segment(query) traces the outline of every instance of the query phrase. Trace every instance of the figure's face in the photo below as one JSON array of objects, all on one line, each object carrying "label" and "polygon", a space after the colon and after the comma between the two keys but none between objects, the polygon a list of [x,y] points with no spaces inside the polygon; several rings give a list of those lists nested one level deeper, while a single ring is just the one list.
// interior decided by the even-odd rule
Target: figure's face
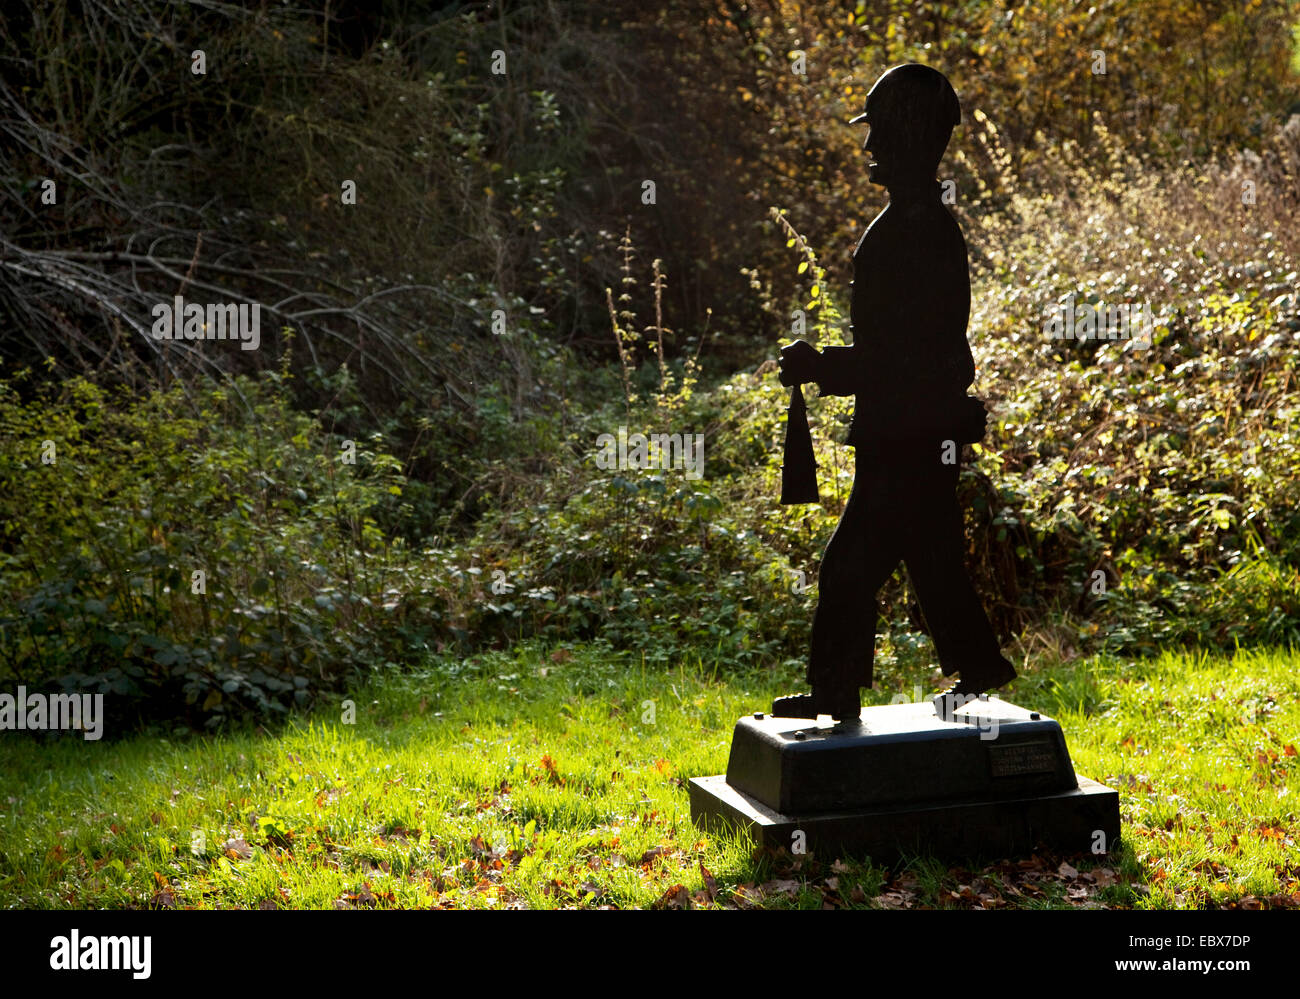
[{"label": "figure's face", "polygon": [[862,147],[869,153],[869,181],[888,188],[897,182],[905,182],[924,172],[915,161],[917,157],[912,149],[909,124],[900,114],[895,102],[880,100],[868,103],[865,122],[869,130]]},{"label": "figure's face", "polygon": [[868,129],[863,145],[863,150],[868,153],[868,175],[871,182],[886,187],[892,182],[893,170],[897,165],[894,160],[896,149],[892,137],[895,130],[892,124],[882,114],[868,112],[866,122]]},{"label": "figure's face", "polygon": [[933,177],[937,164],[922,148],[918,148],[918,136],[896,114],[886,113],[878,109],[867,109],[865,121],[868,131],[862,147],[869,154],[868,175],[872,183],[887,187],[897,183],[909,183]]}]

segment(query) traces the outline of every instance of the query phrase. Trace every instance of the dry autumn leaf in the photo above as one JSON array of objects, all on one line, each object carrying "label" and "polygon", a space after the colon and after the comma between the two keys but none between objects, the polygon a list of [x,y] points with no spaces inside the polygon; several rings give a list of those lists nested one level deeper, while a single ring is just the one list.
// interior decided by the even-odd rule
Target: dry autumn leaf
[{"label": "dry autumn leaf", "polygon": [[794,897],[799,893],[801,886],[801,881],[790,879],[774,879],[763,884],[760,889],[764,895],[783,894]]},{"label": "dry autumn leaf", "polygon": [[242,838],[228,839],[223,845],[223,852],[232,859],[245,860],[252,858],[253,850],[249,844]]},{"label": "dry autumn leaf", "polygon": [[713,902],[716,898],[717,890],[716,880],[712,874],[701,861],[700,869],[704,885],[704,892],[709,902]]},{"label": "dry autumn leaf", "polygon": [[672,852],[670,847],[662,846],[656,846],[646,850],[642,855],[639,862],[640,865],[645,865],[653,863],[658,858],[668,855]]},{"label": "dry autumn leaf", "polygon": [[170,909],[175,907],[175,898],[173,892],[168,888],[164,888],[154,893],[151,899],[151,905],[156,908],[163,908]]},{"label": "dry autumn leaf", "polygon": [[690,894],[683,884],[676,884],[666,890],[660,898],[653,904],[652,909],[685,909],[690,907]]}]

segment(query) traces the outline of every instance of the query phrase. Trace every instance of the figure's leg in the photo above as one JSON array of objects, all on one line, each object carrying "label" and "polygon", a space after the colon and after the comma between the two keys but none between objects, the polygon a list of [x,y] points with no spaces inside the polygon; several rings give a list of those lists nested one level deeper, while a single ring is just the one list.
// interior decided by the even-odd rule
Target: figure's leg
[{"label": "figure's leg", "polygon": [[955,494],[957,470],[953,465],[937,473],[930,469],[921,470],[917,477],[917,501],[909,515],[911,522],[904,534],[904,560],[930,630],[943,673],[949,675],[960,670],[963,687],[975,692],[993,689],[1010,681],[1016,674],[1011,662],[1003,655],[988,618],[964,566],[964,534],[962,516]]},{"label": "figure's leg", "polygon": [[815,690],[831,690],[842,696],[857,698],[859,687],[873,685],[872,667],[878,610],[876,594],[897,566],[901,555],[891,523],[885,491],[888,487],[888,472],[884,468],[860,469],[848,504],[824,555],[818,575],[818,603],[814,614],[808,678]]}]

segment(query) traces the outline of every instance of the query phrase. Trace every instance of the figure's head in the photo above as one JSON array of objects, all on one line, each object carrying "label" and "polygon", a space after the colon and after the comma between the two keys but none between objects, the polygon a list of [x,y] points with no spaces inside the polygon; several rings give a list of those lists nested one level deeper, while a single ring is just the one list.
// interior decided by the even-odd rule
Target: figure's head
[{"label": "figure's head", "polygon": [[863,113],[850,123],[866,122],[870,129],[862,148],[871,152],[870,180],[883,186],[932,181],[953,129],[960,121],[960,105],[955,92],[944,75],[933,68],[917,63],[907,63],[889,69],[877,81],[867,96]]}]

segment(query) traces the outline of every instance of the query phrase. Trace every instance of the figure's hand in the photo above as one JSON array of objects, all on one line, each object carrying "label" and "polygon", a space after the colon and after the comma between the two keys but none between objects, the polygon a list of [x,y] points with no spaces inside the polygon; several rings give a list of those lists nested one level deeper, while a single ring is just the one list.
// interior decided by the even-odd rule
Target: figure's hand
[{"label": "figure's hand", "polygon": [[780,380],[782,385],[793,386],[816,380],[818,362],[821,356],[815,348],[805,341],[800,340],[781,349],[779,361],[781,369]]}]

